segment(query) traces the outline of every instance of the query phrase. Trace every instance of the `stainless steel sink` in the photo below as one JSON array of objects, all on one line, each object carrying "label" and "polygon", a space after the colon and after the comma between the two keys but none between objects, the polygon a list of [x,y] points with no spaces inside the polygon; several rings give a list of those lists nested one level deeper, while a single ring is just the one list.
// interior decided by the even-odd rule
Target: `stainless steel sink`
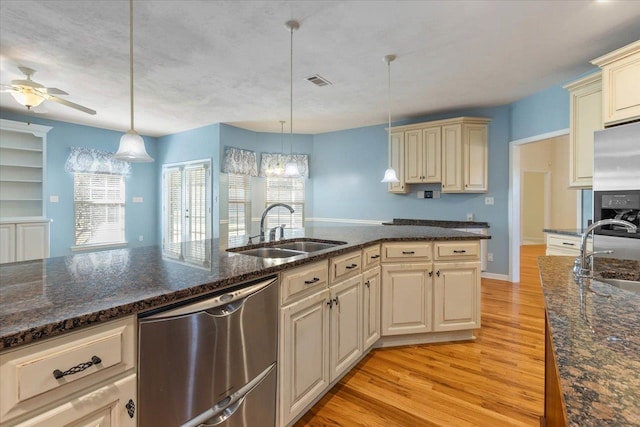
[{"label": "stainless steel sink", "polygon": [[306,254],[307,252],[284,249],[273,247],[260,247],[258,248],[250,249],[238,251],[233,251],[240,254],[266,258],[287,258]]},{"label": "stainless steel sink", "polygon": [[637,293],[640,293],[640,282],[638,281],[625,280],[621,279],[609,278],[596,278],[598,281],[626,290]]},{"label": "stainless steel sink", "polygon": [[280,244],[274,245],[274,247],[279,248],[300,251],[309,253],[310,252],[314,252],[335,247],[346,243],[342,242],[330,243],[310,241],[296,241]]}]

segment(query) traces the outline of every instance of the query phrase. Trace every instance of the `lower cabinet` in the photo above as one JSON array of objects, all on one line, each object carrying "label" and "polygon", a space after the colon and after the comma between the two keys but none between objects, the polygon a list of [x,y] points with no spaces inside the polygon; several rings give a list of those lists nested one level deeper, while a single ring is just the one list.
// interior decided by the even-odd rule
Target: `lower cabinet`
[{"label": "lower cabinet", "polygon": [[330,380],[333,381],[349,368],[362,354],[362,275],[352,278],[331,286],[330,291],[331,296],[330,309],[330,365],[331,373]]},{"label": "lower cabinet", "polygon": [[481,266],[480,262],[437,263],[433,264],[434,276],[434,331],[448,331],[468,329],[474,329],[480,327],[480,272]]},{"label": "lower cabinet", "polygon": [[381,336],[380,331],[380,314],[381,300],[380,296],[381,284],[381,276],[380,267],[363,272],[363,308],[362,312],[363,316],[363,334],[362,332],[363,344],[362,348],[365,352],[373,346]]},{"label": "lower cabinet", "polygon": [[23,261],[35,259],[40,259],[49,257],[49,243],[50,223],[47,221],[34,222],[14,223],[4,223],[0,224],[0,263]]},{"label": "lower cabinet", "polygon": [[432,331],[432,278],[433,272],[432,263],[409,263],[405,264],[390,264],[382,266],[382,335],[395,335],[422,333]]},{"label": "lower cabinet", "polygon": [[329,384],[330,380],[329,367],[329,311],[330,294],[328,288],[287,306],[281,308],[281,347],[279,363],[280,381],[280,414],[281,424],[286,425],[305,409]]},{"label": "lower cabinet", "polygon": [[110,384],[106,385],[62,404],[51,410],[17,425],[19,427],[47,427],[54,426],[83,427],[135,427],[137,418],[135,411],[136,381],[136,375],[134,374]]}]

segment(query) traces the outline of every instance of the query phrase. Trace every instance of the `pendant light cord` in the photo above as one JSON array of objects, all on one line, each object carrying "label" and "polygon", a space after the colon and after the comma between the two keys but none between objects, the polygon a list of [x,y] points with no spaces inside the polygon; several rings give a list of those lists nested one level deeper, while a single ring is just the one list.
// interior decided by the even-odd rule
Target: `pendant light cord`
[{"label": "pendant light cord", "polygon": [[133,76],[134,72],[133,47],[133,0],[130,0],[130,53],[130,114],[131,130],[134,130],[134,101]]},{"label": "pendant light cord", "polygon": [[387,60],[388,72],[388,126],[389,130],[388,131],[388,142],[390,148],[391,146],[391,85],[390,66],[391,60]]},{"label": "pendant light cord", "polygon": [[291,26],[290,31],[290,155],[292,155],[293,139],[293,135],[292,131],[293,125],[293,36],[294,28],[295,27]]}]

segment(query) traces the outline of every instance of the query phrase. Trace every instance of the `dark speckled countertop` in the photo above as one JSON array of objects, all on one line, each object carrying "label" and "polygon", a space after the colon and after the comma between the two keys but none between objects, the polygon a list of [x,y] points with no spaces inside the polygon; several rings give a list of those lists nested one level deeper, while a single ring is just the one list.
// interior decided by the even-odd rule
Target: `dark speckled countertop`
[{"label": "dark speckled countertop", "polygon": [[163,253],[159,246],[120,249],[78,254],[62,257],[0,265],[0,350],[13,347],[56,335],[72,329],[103,321],[137,313],[191,297],[201,295],[249,280],[275,274],[282,270],[384,241],[423,240],[475,240],[489,237],[435,227],[401,227],[364,226],[360,227],[330,227],[308,228],[294,236],[322,240],[343,241],[347,244],[330,249],[285,259],[272,260],[228,252],[226,244],[222,244],[216,239],[181,245],[183,254],[194,254],[200,261],[179,261]]},{"label": "dark speckled countertop", "polygon": [[[594,279],[583,279],[582,285],[575,284],[572,273],[573,257],[539,257],[540,274],[565,404],[570,425],[583,427],[594,426],[640,426],[640,294],[620,289]],[[605,277],[615,271],[618,278],[637,278],[640,273],[640,261],[600,259],[596,269],[596,277]],[[599,269],[603,269],[603,275],[599,276]]]},{"label": "dark speckled countertop", "polygon": [[543,232],[548,233],[565,235],[572,236],[580,236],[584,233],[584,229],[543,229]]},{"label": "dark speckled countertop", "polygon": [[487,222],[471,221],[444,220],[422,219],[410,219],[394,218],[392,222],[383,223],[383,225],[403,225],[426,226],[449,228],[489,228],[490,226]]}]

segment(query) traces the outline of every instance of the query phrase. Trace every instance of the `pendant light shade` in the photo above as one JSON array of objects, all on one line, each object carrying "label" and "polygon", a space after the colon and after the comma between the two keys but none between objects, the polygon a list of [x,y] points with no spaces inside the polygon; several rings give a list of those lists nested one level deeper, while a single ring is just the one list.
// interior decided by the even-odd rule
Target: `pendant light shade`
[{"label": "pendant light shade", "polygon": [[289,178],[298,178],[301,176],[297,164],[292,157],[293,145],[293,72],[293,34],[295,30],[299,29],[300,25],[296,20],[290,20],[285,23],[286,28],[290,31],[290,160],[286,163],[283,176]]},{"label": "pendant light shade", "polygon": [[155,160],[150,157],[146,151],[143,138],[135,131],[134,124],[134,102],[133,79],[133,17],[133,0],[129,0],[130,10],[130,69],[130,130],[125,133],[121,138],[118,150],[114,156],[114,159],[130,162],[152,162]]},{"label": "pendant light shade", "polygon": [[[388,91],[388,136],[389,162],[391,159],[391,82],[390,63],[397,58],[395,55],[386,55],[382,60],[387,63]],[[383,183],[396,183],[400,182],[398,178],[395,170],[390,166],[386,170],[383,179],[380,181]]]}]

